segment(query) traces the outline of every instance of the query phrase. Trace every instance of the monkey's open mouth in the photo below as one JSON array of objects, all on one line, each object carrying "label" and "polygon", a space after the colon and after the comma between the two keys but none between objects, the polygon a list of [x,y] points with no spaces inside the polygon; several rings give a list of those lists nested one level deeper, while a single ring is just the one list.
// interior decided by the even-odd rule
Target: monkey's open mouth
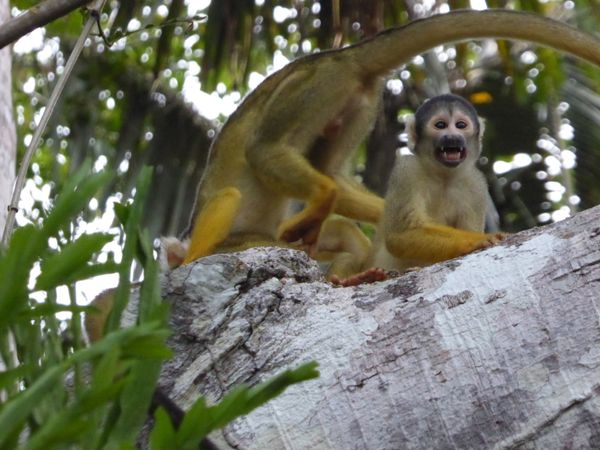
[{"label": "monkey's open mouth", "polygon": [[466,157],[467,151],[466,147],[460,146],[443,146],[437,148],[435,153],[436,159],[445,165],[451,167],[455,167],[459,165]]}]

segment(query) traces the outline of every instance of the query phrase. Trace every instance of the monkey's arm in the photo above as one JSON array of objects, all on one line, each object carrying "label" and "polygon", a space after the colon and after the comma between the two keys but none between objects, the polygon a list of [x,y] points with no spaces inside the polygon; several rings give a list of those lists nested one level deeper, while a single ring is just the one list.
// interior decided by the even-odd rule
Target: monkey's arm
[{"label": "monkey's arm", "polygon": [[[459,229],[439,224],[432,223],[400,231],[387,233],[384,244],[388,252],[396,258],[406,261],[410,261],[410,266],[419,265],[428,265],[447,260],[467,254],[476,250],[487,248],[499,242],[505,236],[502,232],[489,234]],[[342,276],[334,275],[328,278],[335,284],[342,286],[351,286],[384,280],[389,276],[386,271],[377,267],[370,267],[362,272],[340,271]],[[402,265],[398,268],[406,269]]]},{"label": "monkey's arm", "polygon": [[388,234],[385,239],[385,244],[389,252],[398,258],[417,261],[426,264],[430,264],[450,259],[467,254],[476,250],[487,248],[499,242],[504,237],[503,233],[493,233],[489,234],[459,229],[439,224],[429,223],[422,226]]},{"label": "monkey's arm", "polygon": [[191,235],[187,253],[182,264],[187,264],[195,260],[211,253],[217,245],[227,237],[232,226],[241,201],[241,195],[239,190],[233,187],[227,187],[219,191],[206,201],[194,221],[194,226]]}]

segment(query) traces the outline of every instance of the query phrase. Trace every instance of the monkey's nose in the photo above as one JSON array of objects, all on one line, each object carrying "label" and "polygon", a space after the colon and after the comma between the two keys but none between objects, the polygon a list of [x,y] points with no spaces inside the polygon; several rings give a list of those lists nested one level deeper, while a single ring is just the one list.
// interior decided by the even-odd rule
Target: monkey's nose
[{"label": "monkey's nose", "polygon": [[464,137],[461,135],[444,135],[439,140],[439,147],[446,148],[458,148],[465,147],[466,143]]}]

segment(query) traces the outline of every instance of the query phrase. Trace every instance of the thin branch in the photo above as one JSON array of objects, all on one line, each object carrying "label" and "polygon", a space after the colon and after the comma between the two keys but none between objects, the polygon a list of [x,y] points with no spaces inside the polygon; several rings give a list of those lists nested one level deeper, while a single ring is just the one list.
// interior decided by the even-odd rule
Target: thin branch
[{"label": "thin branch", "polygon": [[332,14],[333,28],[335,32],[334,38],[332,46],[334,48],[340,48],[342,43],[343,37],[343,31],[341,23],[341,17],[340,0],[332,0]]},{"label": "thin branch", "polygon": [[91,2],[91,0],[47,0],[33,7],[16,17],[2,24],[0,31],[0,49],[15,41],[26,34],[39,27],[47,24]]},{"label": "thin branch", "polygon": [[22,160],[9,207],[2,239],[2,246],[6,247],[10,239],[14,226],[16,212],[18,211],[18,201],[20,197],[31,160],[39,144],[42,135],[53,112],[73,69],[75,64],[79,57],[90,32],[96,21],[96,17],[101,10],[106,0],[96,0],[94,4],[90,8],[90,14],[65,66],[63,73],[53,90],[50,98],[35,132],[31,142]]}]

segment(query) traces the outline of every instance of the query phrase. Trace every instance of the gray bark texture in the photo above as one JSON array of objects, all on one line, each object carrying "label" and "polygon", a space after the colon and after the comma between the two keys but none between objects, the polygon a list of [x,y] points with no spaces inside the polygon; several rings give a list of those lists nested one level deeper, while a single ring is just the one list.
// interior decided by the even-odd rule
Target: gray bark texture
[{"label": "gray bark texture", "polygon": [[[10,20],[5,19],[6,23],[0,29],[0,48],[3,48],[17,40],[21,37],[39,27],[47,24],[91,2],[93,0],[46,0],[32,7],[18,16]],[[6,0],[6,4],[8,5],[8,0]]]},{"label": "gray bark texture", "polygon": [[[13,116],[11,75],[11,49],[8,46],[0,51],[0,230],[4,229],[7,213],[7,208],[10,202],[15,175],[16,155],[16,134]],[[10,17],[8,0],[0,0],[0,24],[6,22]]]},{"label": "gray bark texture", "polygon": [[238,383],[254,384],[308,360],[318,360],[321,377],[289,388],[279,397],[211,437],[222,448],[251,449],[556,448],[600,448],[600,206],[565,221],[514,235],[496,247],[382,282],[350,288],[337,288],[324,281],[317,265],[302,253],[286,249],[262,248],[234,254],[210,256],[165,275],[163,289],[172,309],[174,358],[164,367],[161,383],[174,400],[186,409],[200,394],[215,402]]}]

